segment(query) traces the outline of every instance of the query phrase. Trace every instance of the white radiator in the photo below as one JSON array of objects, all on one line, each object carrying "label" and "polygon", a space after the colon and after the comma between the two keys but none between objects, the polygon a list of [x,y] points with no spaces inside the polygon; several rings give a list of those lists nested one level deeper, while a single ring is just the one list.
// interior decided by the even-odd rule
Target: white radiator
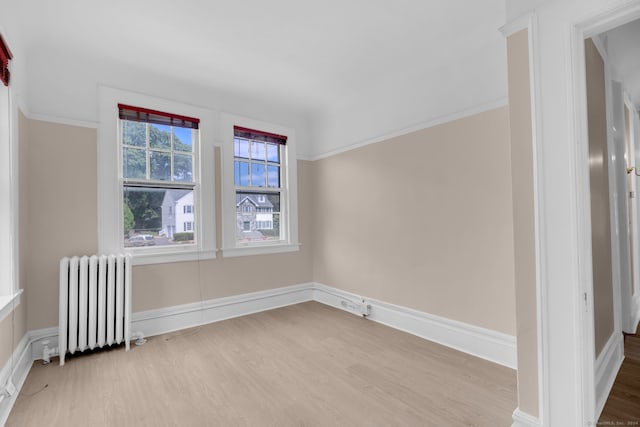
[{"label": "white radiator", "polygon": [[69,258],[65,257],[60,262],[59,325],[58,345],[60,365],[64,365],[66,352],[73,353],[120,343],[124,341],[128,352],[131,338],[130,320],[131,306],[131,255],[95,255],[90,257],[86,256]]}]

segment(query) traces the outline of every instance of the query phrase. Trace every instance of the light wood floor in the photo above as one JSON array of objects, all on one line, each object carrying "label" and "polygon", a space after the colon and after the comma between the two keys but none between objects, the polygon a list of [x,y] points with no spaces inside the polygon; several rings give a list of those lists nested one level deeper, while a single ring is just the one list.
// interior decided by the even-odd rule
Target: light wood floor
[{"label": "light wood floor", "polygon": [[640,325],[635,335],[626,335],[624,344],[625,358],[616,379],[599,420],[599,424],[606,425],[640,425]]},{"label": "light wood floor", "polygon": [[7,422],[7,426],[356,426],[510,426],[512,413],[516,406],[516,375],[515,371],[314,302],[309,302],[150,338],[146,344],[127,353],[121,348],[68,358],[65,367],[59,367],[55,358],[50,366],[35,362]]}]

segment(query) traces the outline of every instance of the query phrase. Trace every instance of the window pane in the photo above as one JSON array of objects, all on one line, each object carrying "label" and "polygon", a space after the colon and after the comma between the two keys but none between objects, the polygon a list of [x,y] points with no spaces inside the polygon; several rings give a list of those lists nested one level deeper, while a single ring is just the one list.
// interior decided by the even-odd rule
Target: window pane
[{"label": "window pane", "polygon": [[135,149],[131,148],[123,148],[123,178],[146,179],[146,150]]},{"label": "window pane", "polygon": [[245,243],[253,241],[280,240],[280,193],[260,193],[236,192],[236,241]]},{"label": "window pane", "polygon": [[170,180],[171,167],[170,160],[171,157],[169,153],[150,151],[150,178],[154,180]]},{"label": "window pane", "polygon": [[274,166],[270,165],[266,168],[268,169],[268,187],[275,188],[279,188],[280,186],[280,167],[278,166]]},{"label": "window pane", "polygon": [[187,128],[175,127],[173,128],[174,140],[174,150],[179,151],[188,152],[192,152],[192,130]]},{"label": "window pane", "polygon": [[235,138],[234,141],[234,156],[237,157],[245,158],[249,159],[249,141],[239,138]]},{"label": "window pane", "polygon": [[153,124],[149,124],[150,148],[171,149],[170,138],[170,126],[164,125]]},{"label": "window pane", "polygon": [[123,143],[127,145],[137,146],[142,147],[146,147],[146,124],[144,123],[122,120],[123,128]]},{"label": "window pane", "polygon": [[278,144],[274,144],[268,143],[267,146],[267,160],[270,162],[278,162],[279,164],[279,146]]},{"label": "window pane", "polygon": [[251,186],[264,187],[266,182],[265,165],[258,163],[251,163]]},{"label": "window pane", "polygon": [[251,145],[252,149],[251,154],[252,159],[257,160],[264,160],[266,159],[265,155],[265,143],[263,142],[252,141]]},{"label": "window pane", "polygon": [[174,154],[174,173],[173,177],[174,181],[189,182],[193,182],[193,160],[192,155],[180,154]]},{"label": "window pane", "polygon": [[250,186],[249,168],[249,164],[247,162],[235,161],[234,163],[235,185],[240,186]]},{"label": "window pane", "polygon": [[[143,187],[124,187],[123,202],[124,211],[123,222],[125,235],[124,242],[124,247],[143,247],[178,244],[187,244],[194,243],[195,219],[192,208],[190,213],[185,213],[184,205],[193,205],[193,190],[164,189]],[[183,232],[186,223],[191,231]]]}]

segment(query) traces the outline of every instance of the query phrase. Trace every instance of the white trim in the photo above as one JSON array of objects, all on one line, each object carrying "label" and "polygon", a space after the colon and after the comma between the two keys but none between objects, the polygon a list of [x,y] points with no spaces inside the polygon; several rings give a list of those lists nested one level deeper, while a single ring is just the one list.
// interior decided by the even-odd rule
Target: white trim
[{"label": "white trim", "polygon": [[[348,311],[340,302],[345,299],[352,303],[362,298],[354,294],[316,283],[306,283],[296,285],[169,307],[132,313],[132,336],[153,336],[309,301],[315,301]],[[367,318],[382,324],[505,366],[515,369],[516,359],[515,337],[498,332],[429,314],[408,308],[365,298],[366,304],[371,307]],[[33,361],[42,359],[44,344],[54,350],[58,345],[58,327],[30,331],[24,336],[14,352],[13,361],[17,360],[11,379],[19,392],[22,387]],[[0,425],[5,423],[17,394],[0,404]],[[0,373],[0,381],[5,378],[10,367],[5,367]]]},{"label": "white trim", "polygon": [[201,325],[300,303],[312,300],[312,284],[301,284],[291,286],[221,298],[176,306],[133,313],[132,318],[132,331],[140,332],[147,336],[152,336]]},{"label": "white trim", "polygon": [[[216,253],[215,218],[214,146],[217,123],[217,112],[174,101],[103,86],[99,86],[99,106],[100,124],[98,130],[98,184],[98,239],[99,253],[132,253],[135,265],[165,262],[174,262],[215,258]],[[120,162],[118,142],[118,120],[117,103],[133,105],[164,111],[168,111],[200,119],[198,150],[194,151],[194,172],[198,177],[198,184],[194,190],[194,199],[199,203],[195,213],[196,227],[196,245],[185,246],[177,245],[141,249],[133,248],[124,248],[122,221],[122,188],[119,170]]]},{"label": "white trim", "polygon": [[531,144],[533,165],[532,169],[534,220],[535,270],[537,357],[538,395],[538,419],[540,423],[546,422],[546,416],[549,403],[548,383],[545,379],[548,375],[548,346],[545,341],[549,335],[545,328],[547,316],[546,306],[542,303],[547,297],[541,280],[546,274],[546,266],[541,249],[544,245],[545,233],[544,234],[545,224],[543,214],[543,200],[540,194],[540,190],[543,186],[543,179],[544,173],[540,137],[542,133],[540,119],[540,74],[539,65],[536,59],[539,53],[538,28],[538,22],[536,13],[529,13],[513,21],[511,29],[518,31],[514,25],[524,25],[527,30],[528,47],[529,83],[531,118]]},{"label": "white trim", "polygon": [[[568,113],[573,122],[569,129],[569,134],[572,166],[569,170],[576,180],[570,183],[570,195],[575,198],[574,213],[576,232],[578,263],[577,276],[579,284],[570,291],[580,303],[567,324],[572,328],[575,341],[562,352],[556,345],[555,360],[561,359],[560,354],[565,354],[573,360],[572,364],[577,368],[577,372],[569,376],[570,385],[582,394],[573,399],[574,405],[565,405],[575,410],[583,423],[590,422],[597,418],[599,412],[597,400],[601,400],[602,384],[597,385],[594,346],[595,327],[594,322],[591,234],[588,139],[584,43],[585,39],[632,20],[640,15],[640,4],[618,6],[607,6],[576,23],[572,23],[570,30],[569,64],[567,77],[571,100]],[[563,322],[567,323],[567,314],[571,311],[564,305],[557,302],[553,306],[562,308],[553,310],[551,324]],[[548,384],[558,382],[562,376],[549,376],[544,378]],[[620,330],[619,312],[615,317],[615,331]],[[607,94],[607,112],[609,120],[610,108],[609,95]],[[560,383],[550,386],[551,390],[560,388]],[[545,306],[552,306],[551,302],[545,301]],[[614,297],[614,305],[620,301]],[[554,287],[548,284],[550,291]]]},{"label": "white trim", "polygon": [[[132,313],[132,330],[145,336],[152,336],[272,309],[313,300],[334,307],[348,311],[340,302],[344,300],[355,303],[363,300],[372,307],[367,318],[390,327],[407,332],[420,337],[511,368],[516,369],[516,344],[514,336],[438,316],[412,309],[364,297],[317,283],[306,283],[290,286],[162,308]],[[49,348],[57,347],[57,326],[28,332],[34,360],[42,357],[42,340],[49,340]]]},{"label": "white trim", "polygon": [[613,333],[595,362],[595,385],[596,407],[594,422],[599,419],[613,385],[618,372],[624,360],[624,343],[622,333]]},{"label": "white trim", "polygon": [[298,251],[301,245],[299,242],[294,244],[286,244],[272,245],[256,246],[233,248],[222,249],[223,257],[227,258],[243,256],[260,255],[291,252]]},{"label": "white trim", "polygon": [[513,421],[512,427],[542,427],[543,425],[540,420],[540,419],[520,410],[521,409],[517,408],[513,413],[512,417]]},{"label": "white trim", "polygon": [[632,324],[633,328],[637,331],[638,325],[640,322],[640,294],[636,294],[638,295],[634,295],[633,299],[632,310],[633,323]]},{"label": "white trim", "polygon": [[[29,351],[30,346],[29,335],[25,334],[13,352],[12,356],[7,362],[0,372],[0,391],[3,390],[9,379],[18,391],[21,389],[32,365],[33,360]],[[17,392],[0,402],[0,426],[4,426],[8,418],[12,408],[20,393]]]},{"label": "white trim", "polygon": [[[99,125],[99,122],[88,121],[70,118],[48,115],[44,114],[34,113],[27,111],[23,110],[23,113],[27,119],[47,122],[57,124],[72,126],[95,129],[98,129]],[[20,104],[21,106],[24,104]]]},{"label": "white trim", "polygon": [[196,250],[180,252],[164,253],[159,251],[146,253],[143,251],[136,252],[132,258],[133,262],[132,265],[145,265],[167,263],[190,261],[198,260],[215,259],[217,252],[214,248],[213,250],[201,251]]},{"label": "white trim", "polygon": [[407,134],[450,122],[472,116],[509,105],[506,97],[494,101],[451,113],[440,116],[399,129],[388,132],[381,135],[316,154],[300,159],[314,161],[326,158],[369,145],[384,141]]},{"label": "white trim", "polygon": [[533,13],[525,13],[507,23],[503,26],[498,29],[506,39],[507,38],[512,35],[522,30],[531,30],[531,23],[533,19],[534,15]]},{"label": "white trim", "polygon": [[0,322],[5,319],[8,315],[20,305],[21,299],[21,295],[23,292],[22,288],[11,295],[4,296],[0,295]]},{"label": "white trim", "polygon": [[472,355],[514,369],[517,365],[516,340],[514,336],[438,316],[409,308],[380,301],[316,283],[313,287],[313,299],[317,301],[345,311],[349,311],[341,301],[346,301],[353,304],[364,304],[370,306],[370,312],[367,318],[374,321]]},{"label": "white trim", "polygon": [[58,347],[58,327],[53,327],[30,331],[28,333],[32,360],[38,360],[42,359],[44,345],[44,341],[48,341],[48,347],[53,349]]}]

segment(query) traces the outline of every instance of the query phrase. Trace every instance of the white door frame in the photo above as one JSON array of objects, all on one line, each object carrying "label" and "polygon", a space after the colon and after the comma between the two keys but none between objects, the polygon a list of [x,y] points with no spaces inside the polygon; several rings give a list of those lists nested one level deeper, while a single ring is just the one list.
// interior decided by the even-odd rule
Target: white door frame
[{"label": "white door frame", "polygon": [[[593,294],[591,236],[589,169],[588,145],[584,143],[588,138],[587,107],[585,73],[584,40],[591,37],[636,19],[640,18],[640,5],[636,2],[623,7],[612,8],[574,25],[571,30],[572,75],[573,87],[573,111],[575,139],[575,166],[576,174],[578,239],[580,244],[579,257],[581,291],[585,299],[585,309],[581,311],[581,327],[582,335],[580,339],[582,370],[582,403],[583,421],[597,421],[600,408],[596,407],[595,390],[595,359],[594,340],[595,330],[593,318]],[[620,312],[614,314],[620,319]]]}]

